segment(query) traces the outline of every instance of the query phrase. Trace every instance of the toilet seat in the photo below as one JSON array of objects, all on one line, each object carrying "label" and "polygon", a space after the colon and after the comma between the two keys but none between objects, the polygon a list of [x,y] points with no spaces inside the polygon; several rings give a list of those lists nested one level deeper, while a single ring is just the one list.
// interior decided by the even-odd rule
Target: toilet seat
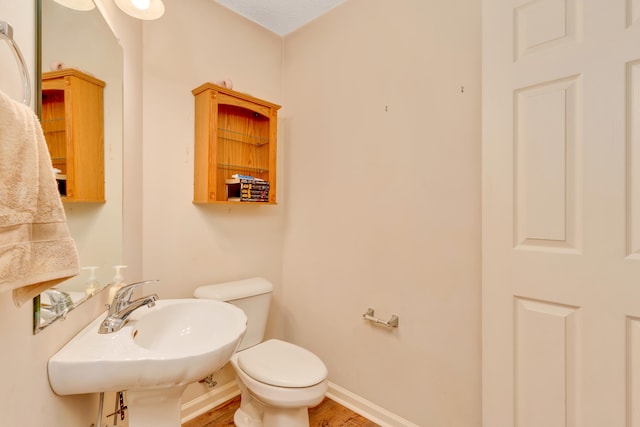
[{"label": "toilet seat", "polygon": [[328,375],[327,369],[323,362],[313,353],[303,348],[287,342],[272,339],[245,350],[237,354],[237,364],[247,375],[260,382],[274,386],[292,388],[299,388],[310,387],[324,381]]}]

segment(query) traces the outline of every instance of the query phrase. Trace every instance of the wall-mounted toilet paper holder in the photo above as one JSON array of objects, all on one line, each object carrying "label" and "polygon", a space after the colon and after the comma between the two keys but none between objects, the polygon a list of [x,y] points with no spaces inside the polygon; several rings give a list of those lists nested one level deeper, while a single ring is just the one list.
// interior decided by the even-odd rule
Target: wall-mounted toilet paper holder
[{"label": "wall-mounted toilet paper holder", "polygon": [[382,325],[390,328],[392,327],[397,328],[399,324],[399,317],[396,315],[392,315],[388,321],[384,321],[374,316],[374,309],[369,308],[366,312],[362,317],[366,320],[370,321],[376,324]]}]

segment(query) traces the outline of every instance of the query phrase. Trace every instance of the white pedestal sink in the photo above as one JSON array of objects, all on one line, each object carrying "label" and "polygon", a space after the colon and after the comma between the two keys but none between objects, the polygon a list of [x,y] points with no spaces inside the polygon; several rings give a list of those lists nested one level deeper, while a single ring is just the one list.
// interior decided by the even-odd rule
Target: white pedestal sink
[{"label": "white pedestal sink", "polygon": [[246,317],[242,311],[233,305],[213,300],[188,299],[158,300],[153,308],[143,307],[133,312],[128,323],[119,331],[108,334],[98,334],[98,328],[104,316],[97,318],[77,335],[49,360],[48,369],[50,385],[56,394],[63,395],[126,390],[130,427],[180,427],[180,398],[186,386],[207,376],[224,365],[235,351],[246,329]]}]

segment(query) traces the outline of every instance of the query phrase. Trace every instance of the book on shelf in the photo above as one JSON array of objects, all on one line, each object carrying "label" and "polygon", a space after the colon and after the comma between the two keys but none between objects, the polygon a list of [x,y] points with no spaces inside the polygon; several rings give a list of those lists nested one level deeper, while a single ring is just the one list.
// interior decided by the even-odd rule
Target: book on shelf
[{"label": "book on shelf", "polygon": [[232,190],[240,191],[255,192],[259,192],[264,191],[268,192],[270,189],[269,187],[257,186],[247,185],[249,186],[244,186],[238,189],[239,188],[233,188],[232,186]]},{"label": "book on shelf", "polygon": [[268,195],[269,191],[269,189],[242,189],[240,193],[242,195],[248,196],[253,195],[261,195],[265,194]]},{"label": "book on shelf", "polygon": [[[268,198],[269,194],[269,190],[247,190],[243,189],[240,193],[240,197],[249,198]],[[237,194],[233,195],[237,197]]]},{"label": "book on shelf", "polygon": [[232,179],[250,180],[259,182],[264,181],[263,179],[254,177],[249,175],[237,174],[237,173],[232,175]]},{"label": "book on shelf", "polygon": [[231,178],[225,180],[225,184],[230,185],[239,184],[243,185],[260,186],[269,187],[270,185],[269,181],[261,180],[255,180],[240,178]]}]

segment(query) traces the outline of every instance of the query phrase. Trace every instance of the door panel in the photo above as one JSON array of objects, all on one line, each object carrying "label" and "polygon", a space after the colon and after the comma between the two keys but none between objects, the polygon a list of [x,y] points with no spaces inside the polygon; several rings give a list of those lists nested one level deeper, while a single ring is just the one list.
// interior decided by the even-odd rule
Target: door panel
[{"label": "door panel", "polygon": [[577,391],[575,382],[577,367],[577,335],[579,323],[577,308],[538,301],[515,298],[515,335],[514,360],[515,364],[514,383],[515,403],[517,418],[517,425],[544,425],[550,427],[559,427],[567,425],[575,425],[574,421],[567,423],[568,420],[575,420]]},{"label": "door panel", "polygon": [[640,61],[633,61],[628,64],[627,69],[627,93],[628,101],[627,106],[628,134],[627,157],[627,204],[629,208],[627,214],[627,253],[631,258],[640,259],[640,185],[638,185],[638,181],[640,170]]},{"label": "door panel", "polygon": [[514,98],[515,158],[514,172],[515,184],[515,226],[516,246],[553,247],[576,249],[579,229],[577,221],[576,202],[576,137],[580,116],[578,112],[579,86],[579,77],[571,77],[517,90]]}]

